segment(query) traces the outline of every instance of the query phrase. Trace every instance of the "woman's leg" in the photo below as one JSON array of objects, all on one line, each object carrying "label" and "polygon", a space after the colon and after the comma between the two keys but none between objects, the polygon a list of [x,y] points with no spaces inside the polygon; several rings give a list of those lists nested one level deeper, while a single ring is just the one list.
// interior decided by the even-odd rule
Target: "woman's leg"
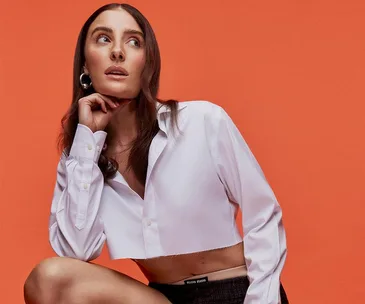
[{"label": "woman's leg", "polygon": [[105,303],[110,304],[163,304],[171,303],[161,293],[121,273],[102,266],[69,258],[62,258],[58,257],[44,260],[33,269],[26,281],[24,287],[24,296],[26,304],[91,304],[96,303],[101,304]]}]

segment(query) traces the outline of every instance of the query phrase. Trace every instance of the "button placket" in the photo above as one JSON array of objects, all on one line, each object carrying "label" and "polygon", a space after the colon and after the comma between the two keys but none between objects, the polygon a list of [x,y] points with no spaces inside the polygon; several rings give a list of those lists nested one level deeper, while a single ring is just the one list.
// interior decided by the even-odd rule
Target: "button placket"
[{"label": "button placket", "polygon": [[147,194],[148,198],[148,211],[144,215],[144,227],[145,245],[146,253],[148,257],[161,255],[162,253],[161,243],[158,228],[158,224],[156,220],[157,218],[155,202],[155,197],[153,184],[149,182],[147,191],[148,190]]},{"label": "button placket", "polygon": [[152,222],[150,218],[144,218],[144,221],[143,219],[145,227],[150,227],[152,224]]},{"label": "button placket", "polygon": [[92,175],[93,161],[89,159],[83,159],[82,162],[83,169],[79,187],[80,190],[79,195],[79,199],[77,207],[77,213],[76,226],[78,229],[82,229],[85,227],[89,200],[89,194],[92,177]]},{"label": "button placket", "polygon": [[84,145],[84,150],[86,155],[88,159],[95,161],[95,159],[97,155],[96,150],[97,152],[97,148],[95,144],[91,142],[85,142]]}]

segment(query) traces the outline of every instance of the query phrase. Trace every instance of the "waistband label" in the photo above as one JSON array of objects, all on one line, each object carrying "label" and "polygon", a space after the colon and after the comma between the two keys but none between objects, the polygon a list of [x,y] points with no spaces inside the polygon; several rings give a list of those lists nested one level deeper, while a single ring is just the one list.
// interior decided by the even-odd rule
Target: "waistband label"
[{"label": "waistband label", "polygon": [[206,276],[207,277],[198,278],[196,279],[186,280],[183,282],[187,285],[188,284],[196,284],[208,282],[208,277]]}]

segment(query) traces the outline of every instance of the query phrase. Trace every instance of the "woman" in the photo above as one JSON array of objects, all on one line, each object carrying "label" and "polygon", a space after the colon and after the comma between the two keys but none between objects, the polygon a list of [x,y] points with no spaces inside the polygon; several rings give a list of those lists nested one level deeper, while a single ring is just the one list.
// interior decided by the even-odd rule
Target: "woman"
[{"label": "woman", "polygon": [[[49,225],[50,243],[59,257],[45,260],[35,267],[26,281],[24,290],[26,303],[123,303],[247,303],[288,303],[280,283],[280,276],[286,256],[286,243],[280,207],[257,162],[235,125],[222,108],[207,101],[177,102],[173,100],[164,103],[157,99],[160,71],[160,58],[158,46],[151,26],[139,11],[127,4],[111,4],[100,8],[87,20],[80,33],[75,55],[73,103],[64,118],[60,144],[63,151],[58,167]],[[107,239],[111,259],[131,258],[136,262],[150,282],[148,286],[116,271],[91,263],[100,253]],[[244,243],[236,227],[235,216],[239,206],[243,213]]]}]

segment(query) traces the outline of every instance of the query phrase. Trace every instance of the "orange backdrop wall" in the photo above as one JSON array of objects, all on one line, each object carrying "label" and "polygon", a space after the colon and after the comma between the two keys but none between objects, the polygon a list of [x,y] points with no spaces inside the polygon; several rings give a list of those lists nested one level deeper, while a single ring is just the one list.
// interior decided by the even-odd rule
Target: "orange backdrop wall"
[{"label": "orange backdrop wall", "polygon": [[[364,117],[365,47],[365,2],[361,0],[273,1],[168,0],[136,1],[129,2],[141,10],[152,23],[160,44],[163,62],[161,98],[173,97],[181,100],[206,99],[222,105],[233,118],[259,161],[283,208],[288,240],[288,258],[283,274],[283,282],[292,303],[332,304],[341,303],[365,303],[364,280],[365,218],[365,121]],[[95,9],[108,2],[95,0],[63,1],[4,1],[0,5],[0,96],[1,108],[0,131],[0,303],[12,304],[23,303],[22,292],[23,283],[33,266],[41,260],[54,254],[48,243],[48,220],[58,158],[56,142],[61,117],[70,103],[73,52],[79,30],[86,19]],[[146,281],[140,271],[130,261],[110,261],[105,250],[97,262],[124,272],[140,280]]]}]

